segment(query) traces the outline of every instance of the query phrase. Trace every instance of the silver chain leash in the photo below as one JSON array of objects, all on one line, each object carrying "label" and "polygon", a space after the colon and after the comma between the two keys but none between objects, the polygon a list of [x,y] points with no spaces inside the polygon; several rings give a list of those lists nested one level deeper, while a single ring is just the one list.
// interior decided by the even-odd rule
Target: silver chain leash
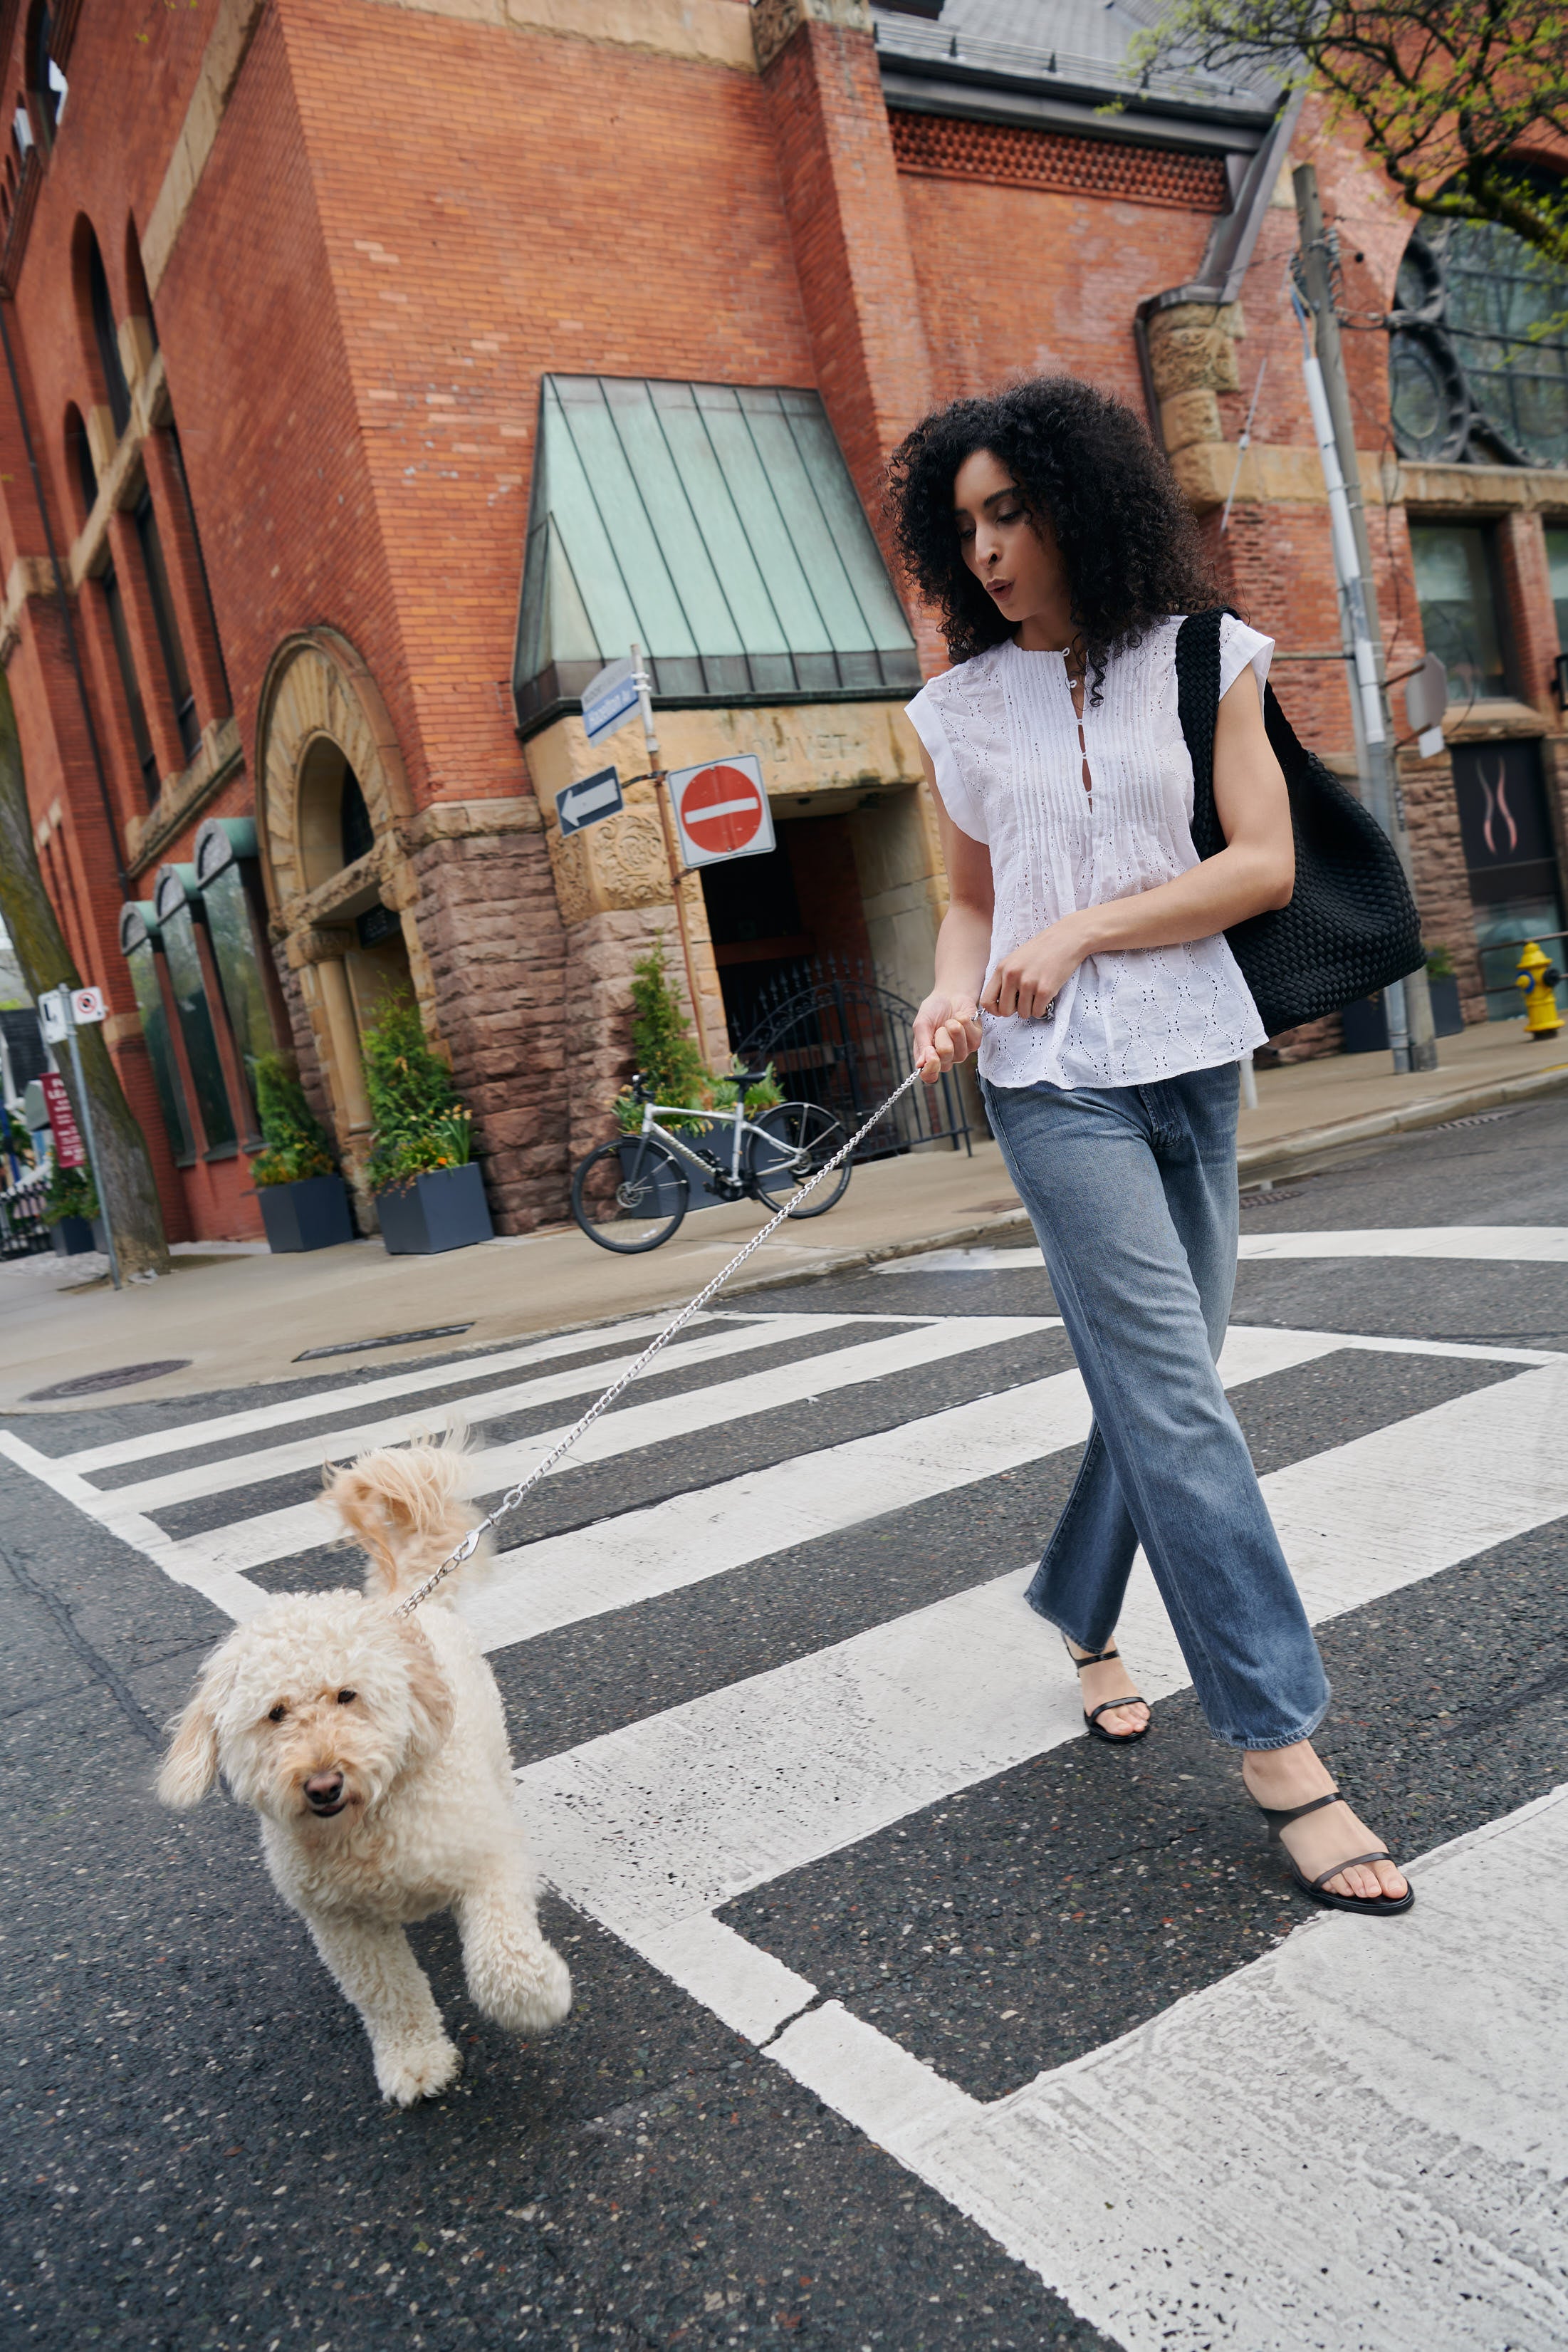
[{"label": "silver chain leash", "polygon": [[409,1615],[427,1599],[448,1575],[473,1556],[482,1539],[553,1467],[664,1347],[732,1276],[906,1094],[921,1076],[918,1065],[894,1091],[796,1194],[675,1317],[521,1482],[507,1491],[495,1509],[475,1527],[455,1551],[399,1605],[397,1615]]}]

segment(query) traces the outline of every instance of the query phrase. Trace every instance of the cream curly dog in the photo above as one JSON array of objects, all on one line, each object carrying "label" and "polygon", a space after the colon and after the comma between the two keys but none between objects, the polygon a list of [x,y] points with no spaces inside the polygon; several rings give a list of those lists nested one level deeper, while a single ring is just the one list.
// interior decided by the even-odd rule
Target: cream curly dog
[{"label": "cream curly dog", "polygon": [[457,1919],[468,1986],[479,2009],[503,2027],[531,2035],[559,2022],[571,2004],[568,1967],[541,1936],[515,1793],[500,1693],[475,1639],[449,1604],[455,1577],[409,1618],[392,1605],[447,1556],[477,1517],[462,1498],[465,1468],[459,1442],[369,1452],[328,1477],[324,1499],[369,1556],[363,1591],[280,1597],[234,1631],[207,1661],[193,1697],[175,1723],[157,1788],[166,1804],[193,1807],[222,1775],[235,1798],[261,1814],[264,1857],[279,1894],[304,1919],[328,1968],[366,2023],[382,2096],[402,2106],[445,2090],[461,2063],[403,1927],[449,1906]]}]

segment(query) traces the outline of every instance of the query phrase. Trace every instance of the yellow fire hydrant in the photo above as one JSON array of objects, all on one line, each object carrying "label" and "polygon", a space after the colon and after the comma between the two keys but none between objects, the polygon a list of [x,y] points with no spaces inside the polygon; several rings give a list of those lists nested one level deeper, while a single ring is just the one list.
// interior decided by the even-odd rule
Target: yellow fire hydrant
[{"label": "yellow fire hydrant", "polygon": [[1536,941],[1527,941],[1520,956],[1516,986],[1524,995],[1527,1034],[1532,1039],[1547,1040],[1557,1036],[1563,1027],[1553,991],[1563,976]]}]

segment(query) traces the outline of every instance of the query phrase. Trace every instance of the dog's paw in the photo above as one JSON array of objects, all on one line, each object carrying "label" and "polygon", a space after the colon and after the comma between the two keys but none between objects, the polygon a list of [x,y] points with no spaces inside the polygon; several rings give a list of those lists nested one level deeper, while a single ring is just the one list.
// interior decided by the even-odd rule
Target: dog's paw
[{"label": "dog's paw", "polygon": [[526,2036],[541,2033],[560,2023],[570,2011],[572,1995],[570,1970],[559,1953],[542,1942],[526,1960],[508,1972],[506,1981],[492,1988],[491,1997],[481,2003],[494,2021],[508,2031]]},{"label": "dog's paw", "polygon": [[461,2053],[448,2039],[402,2046],[376,2053],[375,2068],[378,2085],[384,2101],[405,2108],[423,2099],[437,2096],[449,2088],[461,2072]]}]

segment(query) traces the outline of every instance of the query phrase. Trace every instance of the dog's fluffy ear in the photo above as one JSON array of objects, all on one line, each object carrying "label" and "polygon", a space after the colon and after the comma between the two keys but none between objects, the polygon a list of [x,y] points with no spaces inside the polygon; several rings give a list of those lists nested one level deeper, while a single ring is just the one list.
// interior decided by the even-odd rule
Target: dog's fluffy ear
[{"label": "dog's fluffy ear", "polygon": [[214,1786],[218,1773],[217,1706],[224,1677],[220,1653],[207,1664],[186,1706],[170,1726],[172,1738],[158,1776],[157,1795],[165,1805],[183,1810],[196,1806]]},{"label": "dog's fluffy ear", "polygon": [[455,1699],[428,1638],[413,1619],[399,1621],[399,1629],[408,1654],[408,1690],[413,1720],[412,1747],[417,1755],[429,1756],[438,1752],[452,1730],[455,1717]]}]

